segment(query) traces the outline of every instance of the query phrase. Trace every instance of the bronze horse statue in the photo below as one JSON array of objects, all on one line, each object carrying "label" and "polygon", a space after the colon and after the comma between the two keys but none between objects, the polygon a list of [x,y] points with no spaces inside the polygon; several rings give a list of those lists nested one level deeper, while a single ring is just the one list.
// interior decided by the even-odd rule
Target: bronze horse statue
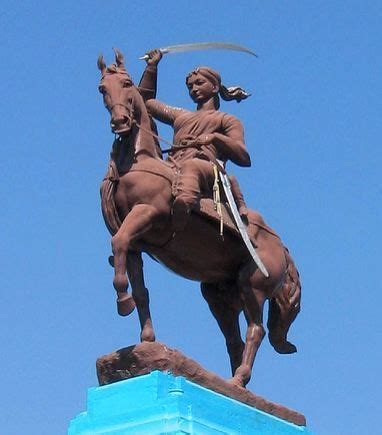
[{"label": "bronze horse statue", "polygon": [[[201,291],[225,338],[233,376],[230,382],[243,387],[249,382],[256,353],[265,335],[263,324],[263,308],[265,301],[269,300],[268,326],[270,343],[278,353],[296,353],[296,347],[287,340],[287,331],[300,310],[301,288],[298,273],[291,257],[275,232],[269,228],[257,212],[249,210],[247,230],[251,240],[269,273],[268,279],[258,269],[237,232],[230,230],[225,230],[224,239],[220,237],[215,220],[196,212],[192,212],[183,231],[174,231],[172,215],[174,168],[169,162],[163,160],[157,138],[155,125],[148,113],[143,98],[126,71],[122,54],[116,50],[116,63],[107,67],[101,55],[98,60],[98,67],[102,74],[99,89],[103,96],[104,103],[111,116],[110,127],[118,137],[114,142],[108,171],[101,187],[102,209],[106,225],[112,235],[112,251],[111,264],[115,267],[113,284],[117,294],[118,313],[127,316],[136,306],[141,326],[141,341],[155,341],[155,336],[149,308],[149,296],[144,280],[141,253],[145,252],[181,276],[201,282]],[[243,311],[248,325],[244,343],[240,334],[239,315]],[[132,296],[127,291],[129,280],[132,288]]]}]

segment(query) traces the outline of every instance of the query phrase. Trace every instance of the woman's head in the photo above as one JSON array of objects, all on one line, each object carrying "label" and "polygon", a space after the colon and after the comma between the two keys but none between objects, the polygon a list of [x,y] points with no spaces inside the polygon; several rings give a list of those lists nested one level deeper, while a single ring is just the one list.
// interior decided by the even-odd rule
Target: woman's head
[{"label": "woman's head", "polygon": [[194,102],[198,104],[202,104],[214,97],[214,103],[216,110],[219,106],[219,100],[218,93],[220,88],[221,82],[220,75],[216,72],[209,68],[205,67],[200,67],[193,71],[187,76],[186,80],[186,84],[188,88],[190,96]]},{"label": "woman's head", "polygon": [[251,94],[246,93],[241,87],[234,87],[226,88],[221,82],[221,78],[220,74],[211,68],[207,67],[199,67],[190,72],[186,78],[186,84],[189,90],[190,95],[194,102],[198,103],[202,103],[207,99],[214,98],[214,105],[217,110],[220,105],[219,94],[225,101],[235,100],[239,102],[247,97]]}]

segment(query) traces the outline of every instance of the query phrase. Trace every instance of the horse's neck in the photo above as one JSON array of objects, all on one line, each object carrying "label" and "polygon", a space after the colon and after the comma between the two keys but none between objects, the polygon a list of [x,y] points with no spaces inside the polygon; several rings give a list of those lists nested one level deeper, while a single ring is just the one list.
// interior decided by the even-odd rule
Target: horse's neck
[{"label": "horse's neck", "polygon": [[137,161],[148,158],[158,158],[159,156],[158,150],[153,134],[149,117],[146,113],[142,113],[140,119],[136,121],[139,122],[138,123],[134,141],[135,157]]}]

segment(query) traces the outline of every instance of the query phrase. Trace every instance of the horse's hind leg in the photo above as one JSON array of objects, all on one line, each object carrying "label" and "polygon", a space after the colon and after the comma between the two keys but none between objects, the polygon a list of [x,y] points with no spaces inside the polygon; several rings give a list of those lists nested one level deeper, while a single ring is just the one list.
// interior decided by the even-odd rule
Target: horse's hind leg
[{"label": "horse's hind leg", "polygon": [[269,334],[269,339],[270,343],[276,351],[281,354],[288,354],[295,353],[297,350],[296,346],[287,340],[287,334],[290,326],[297,315],[299,308],[294,307],[289,301],[284,298],[278,297],[274,297],[269,302],[268,326]]},{"label": "horse's hind leg", "polygon": [[240,273],[239,278],[240,291],[244,312],[248,326],[247,329],[244,349],[241,363],[235,372],[231,382],[240,386],[244,386],[249,382],[256,354],[265,335],[265,331],[263,325],[263,307],[265,299],[264,293],[259,289],[251,285],[251,280],[253,273],[253,264],[244,267]]},{"label": "horse's hind leg", "polygon": [[139,318],[141,327],[141,341],[155,341],[155,337],[150,313],[149,306],[149,294],[144,282],[143,265],[141,253],[138,253],[129,251],[127,258],[127,271],[130,279],[132,290],[132,295],[137,308]]},{"label": "horse's hind leg", "polygon": [[276,351],[283,354],[289,354],[297,351],[296,347],[287,340],[287,335],[291,325],[300,311],[301,293],[301,285],[298,272],[292,258],[289,253],[288,249],[284,246],[284,253],[286,258],[287,266],[286,274],[284,284],[269,302],[268,328],[269,332],[269,341]]},{"label": "horse's hind leg", "polygon": [[202,283],[201,288],[202,294],[209,306],[210,310],[215,318],[225,338],[227,350],[229,355],[232,372],[232,376],[241,363],[244,346],[240,333],[239,318],[239,314],[241,311],[241,302],[236,288],[231,287],[226,290],[219,289],[219,285],[213,284]]}]

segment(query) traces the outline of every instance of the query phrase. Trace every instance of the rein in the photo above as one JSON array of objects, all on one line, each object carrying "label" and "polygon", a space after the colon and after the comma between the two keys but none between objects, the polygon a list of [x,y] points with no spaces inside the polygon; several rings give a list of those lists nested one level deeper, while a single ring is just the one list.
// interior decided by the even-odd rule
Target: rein
[{"label": "rein", "polygon": [[173,148],[177,148],[180,147],[176,145],[160,136],[156,134],[151,130],[147,129],[141,125],[138,121],[134,120],[133,122],[135,123],[138,128],[143,130],[144,132],[148,133],[159,141],[165,143],[171,147],[162,151],[161,149],[162,153],[169,153]]},{"label": "rein", "polygon": [[[155,133],[150,129],[150,130],[142,126],[137,120],[133,119],[132,120],[130,115],[127,116],[130,125],[134,124],[140,129],[145,132],[149,134],[160,142],[163,142],[171,147],[163,150],[161,148],[161,152],[165,154],[172,152],[170,151],[178,150],[184,148],[192,147],[193,146],[190,141],[186,141],[183,143],[177,145],[170,141]],[[129,114],[129,108],[126,104],[118,102],[111,106],[110,111],[115,107],[118,106],[124,107]]]},{"label": "rein", "polygon": [[[169,153],[169,159],[173,165],[179,168],[178,163],[171,157],[171,152],[180,150],[181,149],[189,148],[193,147],[199,149],[202,147],[194,142],[196,141],[188,140],[184,140],[179,144],[175,144],[167,140],[156,134],[151,130],[149,130],[144,127],[142,127],[140,123],[134,119],[133,119],[132,123],[136,125],[140,129],[149,134],[156,139],[165,143],[172,147],[161,151],[163,153]],[[205,155],[206,153],[210,161],[218,165],[218,166],[223,173],[225,170],[224,166],[218,163],[216,157],[209,152],[204,148]]]},{"label": "rein", "polygon": [[[124,175],[125,173],[130,172],[128,173],[135,172],[140,172],[147,173],[153,175],[158,176],[167,180],[170,184],[171,186],[173,183],[173,179],[159,172],[152,170],[152,168],[138,167],[140,168],[132,168],[127,171],[122,173],[118,173],[118,177],[112,176],[108,176],[104,178],[104,180],[108,180],[112,182],[117,182],[119,181],[119,177]],[[124,139],[123,137],[116,134],[115,135],[115,139],[113,140],[119,142],[120,145],[123,145]],[[164,164],[166,162],[162,160],[161,160]]]},{"label": "rein", "polygon": [[175,150],[192,147],[193,146],[199,148],[199,146],[195,145],[192,144],[192,141],[186,141],[186,140],[180,144],[175,144],[162,137],[161,136],[156,134],[151,130],[149,130],[142,126],[138,121],[134,120],[133,121],[138,128],[143,130],[144,132],[148,133],[159,141],[165,143],[171,147],[163,150],[162,151],[161,149],[162,153],[169,153]]}]

